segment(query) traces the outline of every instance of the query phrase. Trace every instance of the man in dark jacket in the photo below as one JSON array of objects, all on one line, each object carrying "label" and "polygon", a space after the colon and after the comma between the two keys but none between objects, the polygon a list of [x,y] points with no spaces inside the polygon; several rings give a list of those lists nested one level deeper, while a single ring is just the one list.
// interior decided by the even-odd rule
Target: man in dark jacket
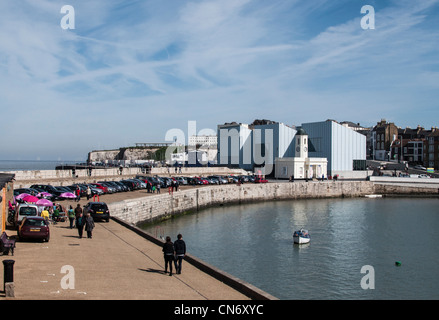
[{"label": "man in dark jacket", "polygon": [[178,233],[177,239],[174,243],[174,247],[176,258],[174,262],[176,271],[177,274],[181,274],[182,262],[183,258],[185,257],[186,251],[186,247],[185,243],[182,239],[182,235]]},{"label": "man in dark jacket", "polygon": [[165,273],[167,273],[168,263],[169,265],[170,272],[169,275],[172,276],[172,262],[174,259],[174,255],[175,249],[170,237],[168,235],[166,238],[166,242],[163,246],[163,248],[162,250],[164,254],[165,266]]}]

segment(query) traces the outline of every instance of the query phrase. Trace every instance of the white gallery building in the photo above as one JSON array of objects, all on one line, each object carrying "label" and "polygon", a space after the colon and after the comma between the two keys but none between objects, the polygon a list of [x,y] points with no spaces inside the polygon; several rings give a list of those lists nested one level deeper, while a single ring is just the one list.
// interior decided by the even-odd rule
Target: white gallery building
[{"label": "white gallery building", "polygon": [[267,175],[271,173],[277,178],[289,178],[294,175],[294,179],[317,178],[339,175],[340,178],[363,178],[367,177],[366,164],[366,136],[332,120],[320,121],[322,122],[304,123],[299,129],[282,123],[269,121],[265,123],[248,125],[240,123],[227,123],[223,125],[218,125],[218,164],[240,168],[251,171],[264,167]]},{"label": "white gallery building", "polygon": [[275,177],[283,179],[291,179],[289,178],[297,179],[327,178],[327,158],[311,158],[308,156],[309,152],[309,137],[303,129],[299,129],[295,136],[295,157],[290,157],[276,158],[275,163]]}]

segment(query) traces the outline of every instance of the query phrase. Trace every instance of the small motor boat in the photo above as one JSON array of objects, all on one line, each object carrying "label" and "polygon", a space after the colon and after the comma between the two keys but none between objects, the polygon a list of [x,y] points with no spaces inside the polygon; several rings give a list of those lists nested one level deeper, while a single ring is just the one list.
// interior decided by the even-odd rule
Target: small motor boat
[{"label": "small motor boat", "polygon": [[308,232],[308,230],[304,230],[302,227],[300,230],[294,232],[293,237],[294,243],[301,244],[309,243],[310,241],[310,236]]}]

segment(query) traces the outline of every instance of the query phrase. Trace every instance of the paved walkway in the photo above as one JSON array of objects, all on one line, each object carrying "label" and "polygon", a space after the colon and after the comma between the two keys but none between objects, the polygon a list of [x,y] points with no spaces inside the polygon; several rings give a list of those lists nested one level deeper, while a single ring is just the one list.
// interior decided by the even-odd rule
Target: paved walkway
[{"label": "paved walkway", "polygon": [[[182,274],[170,276],[164,273],[164,263],[161,248],[114,221],[107,222],[97,222],[92,239],[78,238],[77,229],[70,229],[67,222],[51,225],[51,238],[49,242],[17,242],[14,256],[1,256],[2,260],[15,259],[14,270],[15,299],[39,299],[43,300],[66,299],[101,299],[132,300],[138,299],[155,300],[248,300],[246,296],[208,275],[186,262],[183,263]],[[70,283],[65,280],[71,276],[74,269],[74,289],[62,289]],[[66,271],[62,272],[63,266],[72,266]],[[7,230],[8,235],[15,235],[15,231]],[[0,293],[0,300],[14,298],[6,298]]]}]

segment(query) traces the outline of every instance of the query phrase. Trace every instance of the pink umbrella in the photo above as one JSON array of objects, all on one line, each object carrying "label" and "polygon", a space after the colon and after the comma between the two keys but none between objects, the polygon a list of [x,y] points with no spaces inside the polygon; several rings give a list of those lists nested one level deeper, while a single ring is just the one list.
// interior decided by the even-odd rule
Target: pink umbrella
[{"label": "pink umbrella", "polygon": [[40,199],[36,197],[31,195],[28,195],[22,198],[23,201],[28,202],[34,203],[38,201]]},{"label": "pink umbrella", "polygon": [[39,199],[35,204],[39,206],[53,206],[53,203],[50,201],[46,199]]},{"label": "pink umbrella", "polygon": [[72,193],[68,192],[67,192],[60,194],[59,198],[60,197],[67,198],[76,198],[76,195]]},{"label": "pink umbrella", "polygon": [[14,198],[20,200],[24,198],[24,197],[31,196],[31,195],[26,193],[22,193],[18,195]]}]

